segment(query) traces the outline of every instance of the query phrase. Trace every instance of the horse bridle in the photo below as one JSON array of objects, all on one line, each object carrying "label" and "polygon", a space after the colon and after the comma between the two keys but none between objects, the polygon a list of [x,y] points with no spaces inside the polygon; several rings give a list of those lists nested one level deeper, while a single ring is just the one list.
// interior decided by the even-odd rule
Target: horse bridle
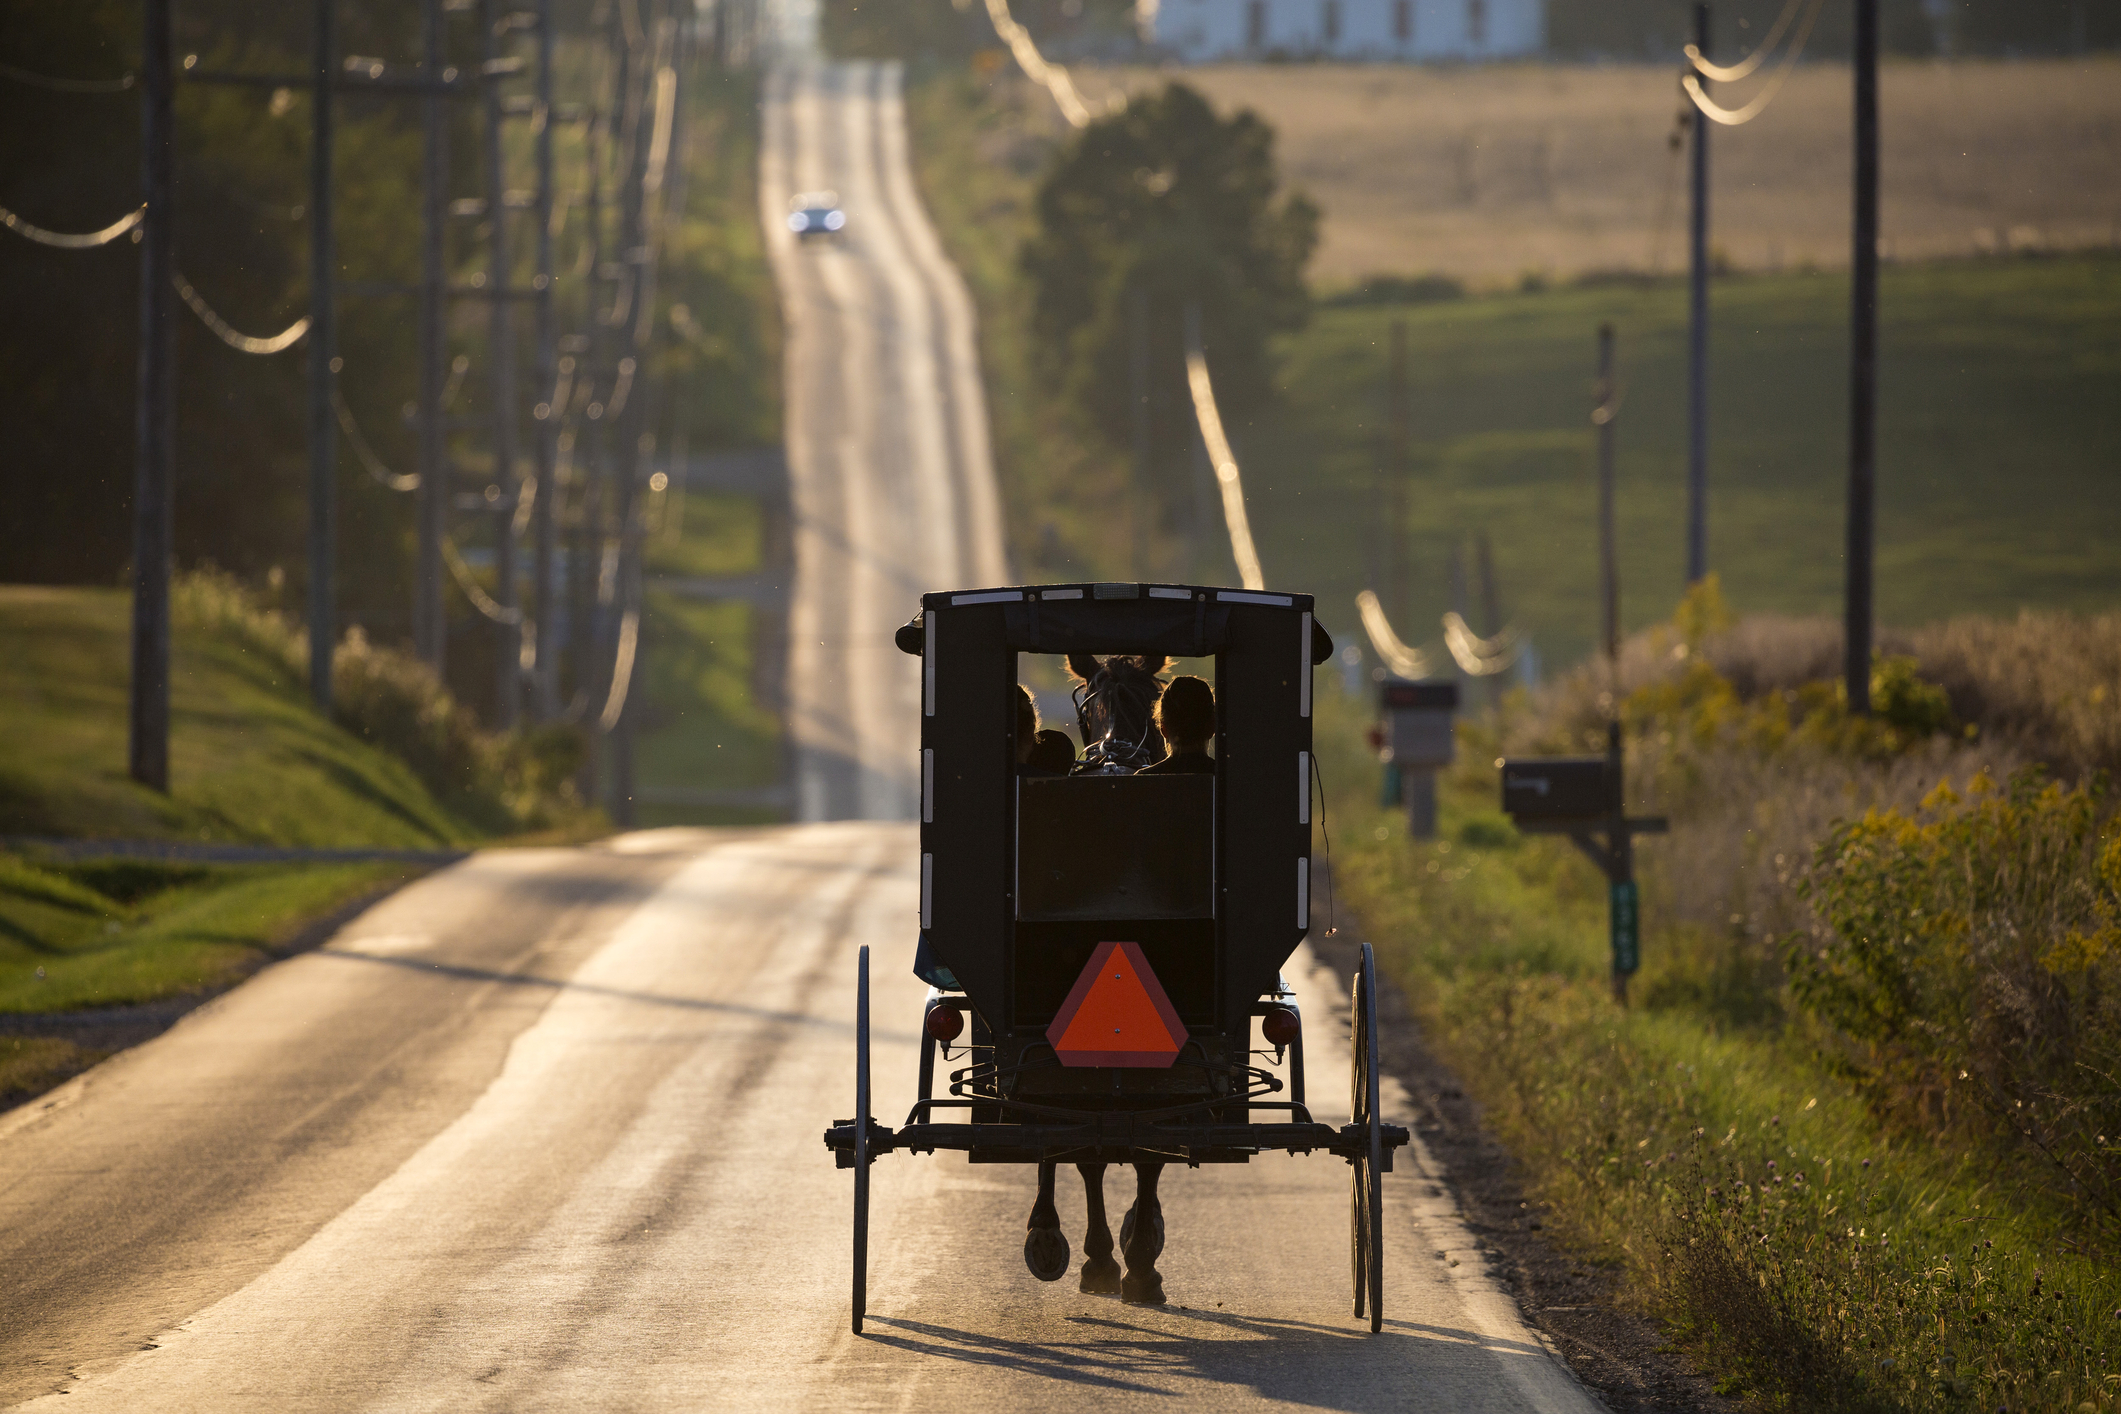
[{"label": "horse bridle", "polygon": [[1155,730],[1152,713],[1145,713],[1141,736],[1131,742],[1113,740],[1118,723],[1117,711],[1108,712],[1109,724],[1104,733],[1093,744],[1087,717],[1087,707],[1104,695],[1104,689],[1095,689],[1085,681],[1073,689],[1071,695],[1078,721],[1079,732],[1085,744],[1084,761],[1093,768],[1112,767],[1136,769],[1153,764],[1159,759],[1148,746],[1148,735]]}]

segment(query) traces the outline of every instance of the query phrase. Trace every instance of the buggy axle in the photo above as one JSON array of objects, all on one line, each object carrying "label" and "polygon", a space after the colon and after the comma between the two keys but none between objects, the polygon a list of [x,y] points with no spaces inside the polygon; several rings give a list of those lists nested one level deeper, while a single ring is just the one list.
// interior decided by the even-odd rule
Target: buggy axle
[{"label": "buggy axle", "polygon": [[[1336,1128],[1322,1123],[1247,1124],[1243,1123],[1144,1123],[1124,1112],[1099,1116],[1095,1121],[1074,1123],[920,1123],[895,1131],[870,1119],[865,1150],[871,1158],[889,1152],[931,1153],[939,1150],[968,1151],[976,1161],[1007,1162],[1168,1160],[1188,1163],[1243,1162],[1258,1153],[1324,1151],[1352,1161],[1370,1154],[1370,1127],[1356,1122]],[[823,1132],[838,1167],[855,1167],[856,1122],[846,1119]],[[1410,1143],[1410,1133],[1404,1126],[1381,1126],[1384,1168],[1390,1170],[1392,1150]]]}]

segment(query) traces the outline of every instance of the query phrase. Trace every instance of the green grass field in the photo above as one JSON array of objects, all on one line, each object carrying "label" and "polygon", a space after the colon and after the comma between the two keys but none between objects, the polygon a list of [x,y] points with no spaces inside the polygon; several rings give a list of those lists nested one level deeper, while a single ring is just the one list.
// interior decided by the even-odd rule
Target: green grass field
[{"label": "green grass field", "polygon": [[[126,774],[128,597],[117,591],[0,586],[0,652],[10,669],[0,680],[0,833],[23,836],[433,848],[469,845],[483,832],[445,809],[404,763],[315,715],[286,666],[229,630],[176,621],[173,659],[171,792],[165,796],[136,785]],[[216,867],[135,863],[42,864],[29,854],[0,853],[0,1014],[117,1006],[214,989],[249,972],[305,921],[409,873],[404,865],[347,864]],[[0,1090],[27,1094],[79,1067],[80,1057],[41,1040],[8,1043]]]},{"label": "green grass field", "polygon": [[[1578,659],[1596,634],[1595,465],[1590,414],[1597,325],[1615,324],[1624,394],[1617,431],[1623,618],[1631,629],[1667,615],[1684,574],[1685,300],[1679,284],[1527,292],[1400,308],[1327,308],[1281,346],[1281,401],[1235,423],[1249,506],[1270,582],[1319,593],[1328,623],[1352,627],[1351,598],[1362,585],[1383,450],[1384,392],[1391,325],[1407,325],[1413,436],[1407,541],[1412,559],[1403,638],[1432,638],[1449,600],[1449,549],[1482,531],[1491,536],[1505,616],[1530,628],[1550,664]],[[2121,458],[2121,260],[2095,256],[1887,267],[1883,275],[1879,444],[1878,608],[1883,623],[1907,626],[1957,614],[2013,615],[2021,606],[2088,610],[2121,603],[2121,498],[2112,493],[2112,469]],[[1836,613],[1841,593],[1846,456],[1846,277],[1793,274],[1724,279],[1714,288],[1709,556],[1735,606],[1747,612]]]},{"label": "green grass field", "polygon": [[444,809],[404,764],[317,716],[282,664],[251,650],[237,636],[176,625],[172,666],[171,792],[165,796],[135,784],[127,776],[129,597],[120,591],[6,586],[0,594],[0,732],[9,749],[0,758],[0,834],[125,839],[179,839],[323,846],[447,847],[472,842],[481,832]]}]

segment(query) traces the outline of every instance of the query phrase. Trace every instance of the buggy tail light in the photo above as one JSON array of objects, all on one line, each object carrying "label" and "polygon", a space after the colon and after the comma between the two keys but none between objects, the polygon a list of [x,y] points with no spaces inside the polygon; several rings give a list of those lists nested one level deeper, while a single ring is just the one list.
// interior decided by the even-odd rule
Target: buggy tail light
[{"label": "buggy tail light", "polygon": [[931,1007],[927,1012],[924,1024],[927,1033],[936,1040],[948,1044],[961,1034],[964,1024],[962,1013],[954,1006],[944,1004]]},{"label": "buggy tail light", "polygon": [[1286,1007],[1271,1007],[1263,1013],[1261,1024],[1262,1033],[1266,1041],[1277,1048],[1282,1048],[1294,1042],[1300,1034],[1300,1020],[1296,1012]]}]

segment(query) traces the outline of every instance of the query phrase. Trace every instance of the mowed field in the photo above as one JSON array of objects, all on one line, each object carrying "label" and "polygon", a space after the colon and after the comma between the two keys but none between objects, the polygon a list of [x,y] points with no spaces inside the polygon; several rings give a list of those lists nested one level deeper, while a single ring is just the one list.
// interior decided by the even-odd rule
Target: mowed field
[{"label": "mowed field", "polygon": [[[1593,644],[1597,627],[1594,441],[1590,419],[1597,325],[1616,325],[1624,396],[1617,428],[1623,615],[1630,629],[1669,616],[1683,586],[1686,308],[1681,282],[1517,292],[1407,308],[1321,308],[1305,331],[1280,342],[1280,397],[1234,428],[1268,581],[1319,593],[1322,617],[1337,634],[1350,629],[1376,519],[1390,325],[1407,325],[1413,440],[1405,540],[1411,560],[1410,600],[1395,615],[1408,639],[1434,639],[1450,601],[1450,548],[1490,536],[1505,615],[1531,630],[1549,666],[1571,663]],[[2087,255],[1893,265],[1883,273],[1879,449],[1878,612],[1883,625],[1911,626],[1961,614],[2014,615],[2023,607],[2093,611],[2121,605],[2121,290],[2121,257]],[[1837,614],[1843,585],[1847,275],[1819,272],[1730,277],[1714,287],[1709,559],[1740,611]]]},{"label": "mowed field", "polygon": [[[1276,127],[1284,176],[1318,201],[1326,216],[1312,277],[1324,289],[1380,273],[1446,273],[1481,287],[1517,283],[1528,271],[1559,279],[1594,270],[1674,271],[1685,267],[1684,155],[1669,143],[1682,99],[1673,69],[1638,65],[1439,67],[1244,64],[1159,71],[1080,69],[1083,91],[1103,96],[1176,78],[1197,86],[1225,111],[1248,106]],[[1882,74],[1882,235],[1893,258],[1914,260],[2015,248],[2070,249],[2113,245],[2121,230],[2121,59],[1891,62]],[[1844,64],[1801,65],[1757,121],[1711,131],[1713,246],[1734,266],[1755,271],[1847,264],[1851,82]],[[1733,107],[1756,92],[1766,72],[1717,96]]]}]

